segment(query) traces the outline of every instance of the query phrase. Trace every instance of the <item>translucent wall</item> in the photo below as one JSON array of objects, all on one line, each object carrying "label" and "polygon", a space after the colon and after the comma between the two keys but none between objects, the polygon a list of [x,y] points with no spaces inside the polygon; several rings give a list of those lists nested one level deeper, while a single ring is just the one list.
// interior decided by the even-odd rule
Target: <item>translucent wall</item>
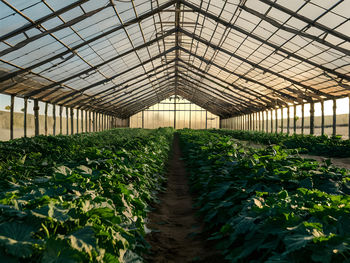
[{"label": "translucent wall", "polygon": [[[222,128],[228,129],[259,130],[267,132],[280,132],[292,134],[310,134],[311,108],[310,102],[303,105],[291,105],[287,107],[263,111],[259,113],[255,113],[248,115],[239,116],[222,120]],[[335,126],[333,128],[333,100],[327,100],[323,102],[324,107],[323,126],[323,133],[327,135],[333,135],[334,129],[336,135],[341,135],[343,139],[348,139],[350,128],[349,109],[350,103],[349,98],[336,99]],[[314,135],[322,135],[322,105],[320,101],[314,104]],[[289,130],[288,127],[288,107],[289,109]],[[276,124],[276,110],[277,112],[277,127]],[[253,124],[250,122],[253,117]]]},{"label": "translucent wall", "polygon": [[[71,109],[64,107],[57,106],[47,103],[39,102],[39,134],[42,135],[64,134],[64,135],[72,133],[72,119],[73,121],[73,133],[88,132],[93,130],[93,116],[92,112],[88,112],[83,110],[73,109],[73,115],[71,115]],[[11,100],[11,96],[0,94],[0,141],[10,140],[10,122]],[[13,139],[25,136],[24,122],[25,102],[23,98],[14,97],[13,120]],[[30,137],[35,135],[34,104],[33,100],[27,99],[26,137]],[[112,119],[108,116],[99,114],[95,117],[96,121],[97,131],[101,131],[112,127]],[[128,123],[128,119],[122,120],[123,119],[114,118],[114,127],[127,127]],[[54,115],[56,118],[56,123],[54,126]],[[92,116],[89,122],[89,114]]]},{"label": "translucent wall", "polygon": [[160,127],[176,127],[176,129],[190,128],[193,129],[202,129],[219,128],[219,117],[189,101],[179,97],[176,98],[173,96],[135,115],[130,118],[130,127],[135,128],[139,128],[154,129]]}]

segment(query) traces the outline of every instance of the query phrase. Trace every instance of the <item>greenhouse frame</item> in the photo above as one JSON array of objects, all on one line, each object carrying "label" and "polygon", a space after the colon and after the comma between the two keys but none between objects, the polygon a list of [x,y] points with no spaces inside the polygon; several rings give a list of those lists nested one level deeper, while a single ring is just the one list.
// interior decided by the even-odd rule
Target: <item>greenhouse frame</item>
[{"label": "greenhouse frame", "polygon": [[31,0],[0,0],[0,262],[27,262],[176,263],[315,262],[334,263],[350,261],[350,0]]}]

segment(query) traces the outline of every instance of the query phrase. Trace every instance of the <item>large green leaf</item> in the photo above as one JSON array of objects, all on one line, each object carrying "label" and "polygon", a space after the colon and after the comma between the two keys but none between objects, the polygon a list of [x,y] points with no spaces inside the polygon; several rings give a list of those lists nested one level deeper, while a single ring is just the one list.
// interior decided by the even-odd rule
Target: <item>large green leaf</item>
[{"label": "large green leaf", "polygon": [[31,237],[34,230],[30,225],[14,222],[5,222],[0,225],[0,246],[2,246],[6,252],[10,254],[19,258],[26,258],[30,257],[33,253],[33,246],[37,242]]},{"label": "large green leaf", "polygon": [[92,228],[93,227],[88,226],[78,230],[67,237],[68,240],[70,240],[71,247],[79,251],[88,253],[91,258],[92,254],[92,250],[95,249],[96,251],[96,241],[95,234]]},{"label": "large green leaf", "polygon": [[83,258],[81,253],[77,250],[73,250],[65,240],[57,239],[49,239],[46,243],[46,245],[41,262],[44,263],[78,263],[83,262]]}]

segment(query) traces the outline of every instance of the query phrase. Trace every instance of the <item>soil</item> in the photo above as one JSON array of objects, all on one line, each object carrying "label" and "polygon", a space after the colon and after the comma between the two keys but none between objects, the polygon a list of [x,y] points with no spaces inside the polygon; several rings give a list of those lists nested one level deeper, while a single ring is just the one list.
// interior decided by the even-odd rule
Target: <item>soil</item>
[{"label": "soil", "polygon": [[159,196],[160,202],[148,216],[149,220],[147,227],[153,231],[146,236],[146,240],[151,246],[151,254],[145,257],[148,262],[157,263],[174,263],[199,262],[203,263],[218,262],[224,262],[218,260],[209,244],[205,242],[205,237],[200,235],[202,228],[201,223],[195,214],[196,210],[192,207],[193,201],[189,191],[189,185],[184,162],[181,159],[181,151],[179,145],[178,135],[175,134],[173,146],[173,153],[168,165],[168,179],[166,192]]},{"label": "soil", "polygon": [[316,161],[321,163],[326,159],[330,159],[332,164],[337,167],[342,168],[350,169],[350,158],[346,157],[347,158],[342,158],[330,157],[332,158],[320,156],[314,155],[305,154],[301,154],[299,155],[303,158],[312,159],[316,160]]}]

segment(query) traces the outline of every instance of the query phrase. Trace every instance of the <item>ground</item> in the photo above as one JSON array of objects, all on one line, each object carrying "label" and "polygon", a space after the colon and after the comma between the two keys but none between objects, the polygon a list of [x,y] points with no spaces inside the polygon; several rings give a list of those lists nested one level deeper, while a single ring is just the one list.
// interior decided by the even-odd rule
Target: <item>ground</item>
[{"label": "ground", "polygon": [[201,225],[200,221],[196,216],[193,206],[193,200],[189,190],[188,178],[186,174],[185,164],[181,159],[181,153],[178,136],[175,135],[173,147],[173,153],[169,161],[168,177],[167,188],[166,192],[160,195],[160,203],[156,206],[154,211],[149,214],[149,223],[147,227],[154,230],[152,233],[147,235],[146,239],[152,247],[150,256],[146,257],[149,262],[156,263],[174,263],[197,262],[205,263],[214,262],[220,262],[214,254],[214,250],[199,233],[201,232]]}]

